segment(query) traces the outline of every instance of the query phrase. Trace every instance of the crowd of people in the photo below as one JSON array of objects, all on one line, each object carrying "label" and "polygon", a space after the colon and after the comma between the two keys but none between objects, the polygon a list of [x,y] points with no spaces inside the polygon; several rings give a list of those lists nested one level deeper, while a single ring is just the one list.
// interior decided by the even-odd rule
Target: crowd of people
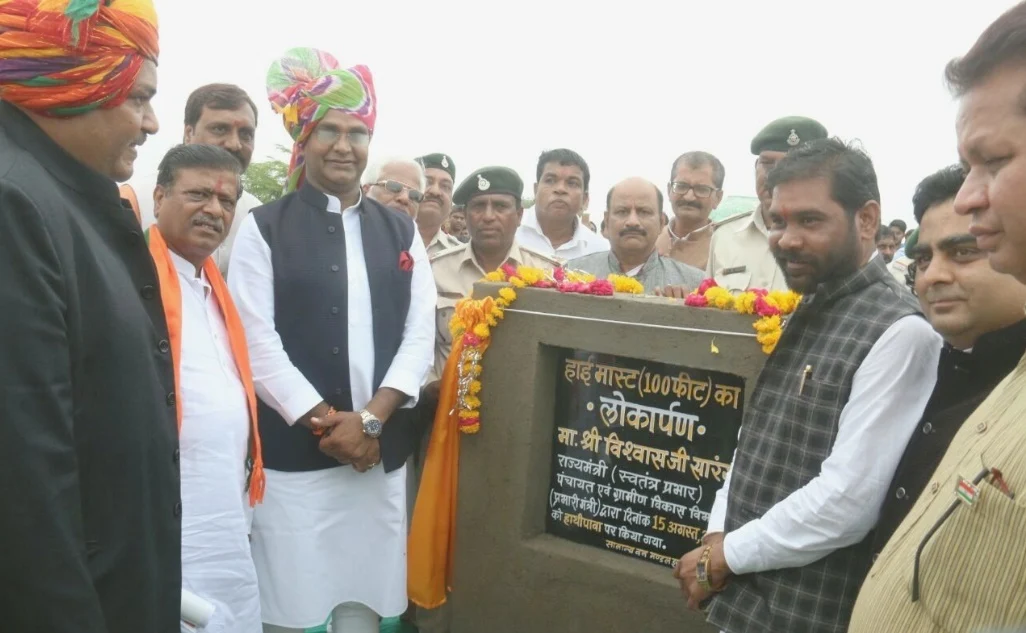
[{"label": "crowd of people", "polygon": [[[450,630],[447,606],[409,604],[407,597],[408,523],[452,343],[449,323],[456,305],[482,277],[506,264],[632,276],[651,294],[681,299],[709,277],[730,291],[791,289],[804,295],[746,400],[737,449],[700,545],[682,556],[673,572],[688,605],[725,632],[1001,632],[1026,625],[1026,507],[1017,495],[1026,484],[1026,2],[1001,15],[945,73],[960,106],[956,126],[960,162],[925,177],[910,199],[917,226],[882,222],[876,171],[867,153],[806,116],[780,117],[755,134],[751,144],[759,203],[751,212],[712,223],[709,216],[723,198],[724,166],[711,152],[689,150],[673,161],[665,186],[629,176],[607,191],[598,232],[582,216],[590,201],[588,163],[570,148],[542,151],[533,177],[534,208],[524,208],[525,182],[512,168],[487,165],[462,177],[449,153],[369,159],[379,105],[369,67],[344,67],[327,51],[295,47],[269,65],[266,96],[295,143],[281,199],[265,205],[242,189],[257,135],[259,107],[233,83],[201,85],[187,99],[182,143],[166,153],[155,174],[134,174],[135,149],[156,131],[158,22],[150,0],[0,1],[0,504],[0,611],[10,630],[97,633],[202,631],[288,633],[330,622],[336,633],[377,632],[381,618],[404,615],[426,633]],[[206,621],[183,620],[183,592],[212,608]]]}]

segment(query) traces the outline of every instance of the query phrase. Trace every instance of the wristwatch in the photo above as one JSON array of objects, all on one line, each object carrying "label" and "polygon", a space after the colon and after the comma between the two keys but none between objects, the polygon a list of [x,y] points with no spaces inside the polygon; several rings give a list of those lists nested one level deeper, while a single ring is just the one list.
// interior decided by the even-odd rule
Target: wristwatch
[{"label": "wristwatch", "polygon": [[365,409],[359,412],[362,422],[363,431],[366,436],[375,439],[379,438],[383,429],[383,424],[380,419],[375,416]]},{"label": "wristwatch", "polygon": [[707,592],[713,591],[709,576],[709,564],[711,556],[711,546],[706,546],[703,551],[696,567],[696,579],[700,587]]}]

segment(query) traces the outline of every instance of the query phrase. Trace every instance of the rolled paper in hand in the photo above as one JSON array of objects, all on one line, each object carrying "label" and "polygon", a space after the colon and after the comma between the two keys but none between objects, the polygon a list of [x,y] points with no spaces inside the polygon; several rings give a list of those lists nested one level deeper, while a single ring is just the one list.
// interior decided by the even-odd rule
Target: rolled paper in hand
[{"label": "rolled paper in hand", "polygon": [[209,623],[210,619],[216,609],[213,604],[194,594],[183,588],[181,602],[181,621],[198,629],[203,629]]}]

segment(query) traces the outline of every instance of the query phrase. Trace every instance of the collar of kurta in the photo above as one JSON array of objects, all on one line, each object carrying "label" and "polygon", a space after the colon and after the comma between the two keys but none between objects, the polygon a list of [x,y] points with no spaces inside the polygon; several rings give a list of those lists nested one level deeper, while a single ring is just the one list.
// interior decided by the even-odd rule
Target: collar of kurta
[{"label": "collar of kurta", "polygon": [[[313,207],[320,210],[329,210],[329,194],[324,193],[306,180],[298,190],[298,194],[301,200]],[[347,208],[354,208],[362,213],[366,213],[366,207],[361,189],[361,191],[356,205]],[[346,210],[340,208],[340,212]],[[332,198],[339,199],[332,195]]]},{"label": "collar of kurta", "polygon": [[[645,273],[651,270],[659,261],[660,256],[658,249],[654,249],[642,266],[636,276],[640,277]],[[612,274],[623,275],[629,271],[624,271],[619,259],[614,253],[612,249],[608,253],[608,264]]]},{"label": "collar of kurta", "polygon": [[950,344],[945,343],[944,350],[946,354],[959,357],[971,367],[979,367],[983,368],[1013,366],[1026,352],[1026,318],[1004,328],[983,334],[975,342],[970,353],[954,349]]},{"label": "collar of kurta", "polygon": [[843,296],[853,294],[875,282],[888,278],[893,279],[887,269],[882,257],[878,257],[874,255],[859,270],[844,278],[830,281],[820,284],[813,293],[800,303],[799,309],[825,305]]},{"label": "collar of kurta", "polygon": [[[591,231],[579,218],[574,217],[574,230],[571,240],[565,245],[573,245],[587,241],[590,235],[595,235]],[[521,222],[521,226],[526,227],[535,232],[539,235],[548,239],[544,234],[537,217],[537,208],[535,207],[529,210],[525,210],[524,215]]]},{"label": "collar of kurta", "polygon": [[77,160],[70,155],[25,114],[13,105],[0,101],[0,126],[20,147],[34,156],[43,168],[66,186],[94,199],[103,204],[121,205],[121,200],[117,185],[113,180],[95,171]]}]

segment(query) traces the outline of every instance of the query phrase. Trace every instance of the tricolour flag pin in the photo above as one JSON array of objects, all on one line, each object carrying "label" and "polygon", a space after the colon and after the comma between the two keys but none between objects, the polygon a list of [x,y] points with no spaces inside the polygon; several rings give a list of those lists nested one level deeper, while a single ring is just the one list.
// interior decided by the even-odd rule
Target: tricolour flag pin
[{"label": "tricolour flag pin", "polygon": [[958,499],[970,507],[978,500],[980,493],[979,488],[970,481],[961,477],[956,487],[956,492]]}]

